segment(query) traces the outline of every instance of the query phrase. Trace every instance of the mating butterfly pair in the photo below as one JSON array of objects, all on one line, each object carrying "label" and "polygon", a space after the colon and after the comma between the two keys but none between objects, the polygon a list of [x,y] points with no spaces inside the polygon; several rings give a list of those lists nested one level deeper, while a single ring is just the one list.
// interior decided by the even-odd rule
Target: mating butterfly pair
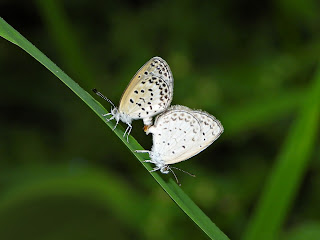
[{"label": "mating butterfly pair", "polygon": [[[151,151],[135,151],[149,153],[151,160],[147,160],[146,162],[154,163],[156,166],[152,171],[160,170],[161,172],[166,174],[172,171],[169,165],[186,160],[192,157],[202,151],[210,145],[223,133],[224,129],[220,122],[213,116],[201,110],[195,110],[179,105],[169,107],[173,97],[173,77],[169,66],[166,61],[159,57],[153,57],[135,74],[123,94],[118,108],[107,98],[95,89],[92,90],[98,95],[113,105],[111,112],[103,116],[112,115],[108,120],[116,119],[116,127],[120,120],[128,125],[124,134],[124,138],[127,133],[127,141],[132,128],[132,120],[142,119],[145,126],[146,134],[153,133],[153,145]],[[152,124],[152,117],[158,115],[153,126]]]}]

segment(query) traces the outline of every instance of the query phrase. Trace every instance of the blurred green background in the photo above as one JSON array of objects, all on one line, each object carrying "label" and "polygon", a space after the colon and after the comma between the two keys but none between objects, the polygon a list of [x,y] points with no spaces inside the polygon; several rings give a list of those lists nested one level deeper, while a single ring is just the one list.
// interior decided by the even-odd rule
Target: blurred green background
[{"label": "blurred green background", "polygon": [[[170,65],[175,81],[173,103],[207,111],[217,117],[224,125],[225,131],[218,141],[197,156],[176,166],[197,175],[195,179],[183,173],[177,173],[183,189],[220,229],[232,239],[252,239],[260,222],[267,234],[270,228],[275,227],[273,239],[320,239],[320,164],[318,95],[318,62],[320,46],[320,6],[316,0],[242,1],[162,1],[156,2],[134,1],[87,1],[58,0],[36,1],[1,0],[0,13],[3,18],[44,53],[87,91],[95,87],[116,103],[135,72],[153,56],[162,56]],[[1,38],[0,43],[0,72],[1,76],[0,127],[0,239],[180,239],[208,239],[206,235],[180,210],[110,129],[74,94],[57,78],[24,51]],[[152,146],[151,136],[144,135],[142,121],[134,121],[132,134],[147,150]],[[111,105],[95,96],[109,111]],[[271,220],[277,213],[279,223]],[[271,203],[260,208],[264,201]],[[165,180],[173,177],[164,175]]]}]

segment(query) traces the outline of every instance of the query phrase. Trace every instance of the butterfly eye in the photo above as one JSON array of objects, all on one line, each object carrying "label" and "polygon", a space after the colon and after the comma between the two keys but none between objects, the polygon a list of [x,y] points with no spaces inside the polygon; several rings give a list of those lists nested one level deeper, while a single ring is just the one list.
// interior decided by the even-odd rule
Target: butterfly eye
[{"label": "butterfly eye", "polygon": [[161,173],[166,174],[170,173],[169,172],[169,167],[167,166],[165,166],[160,169]]}]

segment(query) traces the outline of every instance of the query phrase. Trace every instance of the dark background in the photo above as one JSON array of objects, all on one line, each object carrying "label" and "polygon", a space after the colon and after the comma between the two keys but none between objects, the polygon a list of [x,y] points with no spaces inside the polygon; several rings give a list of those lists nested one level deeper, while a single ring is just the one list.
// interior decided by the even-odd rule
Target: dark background
[{"label": "dark background", "polygon": [[[320,4],[314,0],[242,1],[96,1],[80,0],[17,1],[1,0],[0,13],[3,18],[45,54],[88,92],[95,87],[117,104],[125,88],[136,71],[153,56],[162,56],[170,65],[175,81],[173,103],[207,111],[220,119],[226,130],[218,141],[191,160],[174,165],[197,175],[195,179],[183,173],[177,173],[183,189],[230,239],[240,239],[247,227],[263,188],[292,125],[297,117],[297,110],[312,81],[319,55]],[[0,239],[207,239],[205,234],[179,209],[111,130],[74,94],[57,78],[25,52],[7,41],[0,39],[0,76],[1,80],[0,115]],[[298,233],[312,232],[320,238],[319,133],[317,129],[317,141],[295,199],[291,205],[281,235],[283,239],[297,239]],[[144,135],[142,121],[134,121],[132,134],[147,150],[152,146],[151,136]],[[109,110],[110,105],[97,97],[100,102]]]}]

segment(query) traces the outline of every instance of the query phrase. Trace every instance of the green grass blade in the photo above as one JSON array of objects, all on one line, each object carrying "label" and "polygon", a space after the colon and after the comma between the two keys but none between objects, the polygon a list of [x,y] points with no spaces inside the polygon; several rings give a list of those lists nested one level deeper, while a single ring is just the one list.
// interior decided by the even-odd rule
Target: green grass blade
[{"label": "green grass blade", "polygon": [[[69,77],[48,58],[20,34],[1,18],[0,19],[0,36],[17,45],[26,51],[55,75],[73,91],[78,96],[102,119],[105,121],[102,114],[107,112],[96,100]],[[229,239],[201,210],[182,190],[171,178],[169,182],[166,182],[161,178],[159,174],[154,172],[155,173],[150,173],[154,178],[176,203],[211,239],[221,240]],[[131,151],[142,149],[141,145],[131,136],[129,138],[130,143],[126,143],[126,139],[122,137],[124,130],[121,126],[118,126],[115,133]],[[147,164],[142,163],[144,159],[141,154],[137,154],[133,153],[147,170],[151,170],[151,166]],[[109,127],[113,127],[114,123],[111,122],[107,123]]]},{"label": "green grass blade", "polygon": [[319,126],[320,104],[320,67],[314,77],[313,83],[306,95],[300,111],[298,113],[296,121],[293,125],[291,130],[279,155],[276,163],[267,183],[251,222],[243,239],[248,240],[263,240],[276,239],[278,236],[287,214],[302,180],[315,144],[317,131]]}]

